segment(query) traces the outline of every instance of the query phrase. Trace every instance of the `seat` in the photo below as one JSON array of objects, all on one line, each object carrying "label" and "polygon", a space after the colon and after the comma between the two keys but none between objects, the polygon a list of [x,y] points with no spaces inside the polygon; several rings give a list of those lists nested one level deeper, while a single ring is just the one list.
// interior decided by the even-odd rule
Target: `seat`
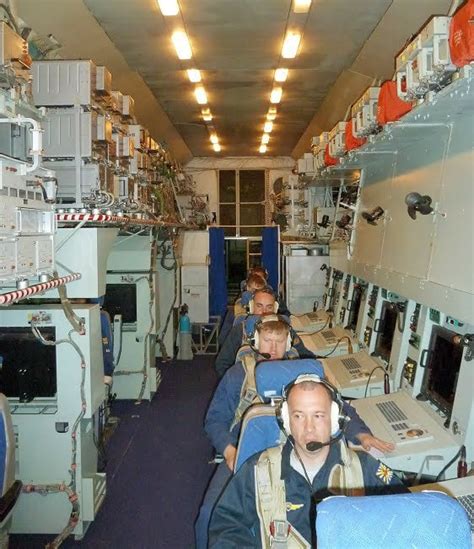
[{"label": "seat", "polygon": [[[253,455],[270,447],[276,446],[285,439],[276,419],[274,403],[268,404],[254,404],[248,409],[243,418],[234,470],[236,472],[246,460]],[[320,362],[314,359],[299,359],[295,360],[262,361],[258,364],[255,371],[257,392],[262,400],[272,400],[282,398],[282,389],[300,375],[309,373],[324,377],[324,371]]]},{"label": "seat", "polygon": [[317,507],[316,528],[318,549],[377,549],[381,547],[385,549],[397,549],[407,547],[422,549],[467,549],[471,547],[471,537],[469,520],[463,508],[454,498],[440,492],[422,492],[417,493],[356,497],[336,496],[324,499]]},{"label": "seat", "polygon": [[15,479],[15,440],[8,401],[4,394],[0,394],[0,547],[8,547],[8,534],[10,526],[13,509],[22,489],[22,482]]}]

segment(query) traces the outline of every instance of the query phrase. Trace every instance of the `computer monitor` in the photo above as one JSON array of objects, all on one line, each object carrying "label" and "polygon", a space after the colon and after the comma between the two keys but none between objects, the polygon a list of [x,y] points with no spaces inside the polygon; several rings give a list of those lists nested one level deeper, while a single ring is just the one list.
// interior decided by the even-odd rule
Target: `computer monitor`
[{"label": "computer monitor", "polygon": [[352,330],[355,331],[357,327],[358,318],[361,304],[362,290],[360,287],[354,287],[353,292],[349,314],[347,327]]},{"label": "computer monitor", "polygon": [[[30,402],[36,398],[55,397],[57,389],[56,366],[56,347],[42,344],[33,334],[29,327],[5,327],[0,329],[0,392],[11,398],[18,398],[20,402]],[[40,327],[41,334],[45,339],[53,341],[56,339],[56,330],[52,327]]]},{"label": "computer monitor", "polygon": [[112,320],[116,314],[122,315],[122,322],[125,324],[133,324],[137,322],[137,291],[136,284],[130,283],[117,284],[115,283],[110,283],[106,285],[106,293],[104,297],[104,302],[103,307],[109,314]]},{"label": "computer monitor", "polygon": [[430,343],[427,363],[421,391],[422,395],[438,407],[449,416],[451,412],[455,396],[458,376],[462,359],[463,351],[462,345],[454,341],[456,334],[448,329],[438,326],[434,326],[432,332]]},{"label": "computer monitor", "polygon": [[397,321],[398,311],[396,304],[389,301],[383,301],[377,339],[374,351],[375,355],[378,356],[387,362],[390,360],[391,348],[392,350],[393,337]]}]

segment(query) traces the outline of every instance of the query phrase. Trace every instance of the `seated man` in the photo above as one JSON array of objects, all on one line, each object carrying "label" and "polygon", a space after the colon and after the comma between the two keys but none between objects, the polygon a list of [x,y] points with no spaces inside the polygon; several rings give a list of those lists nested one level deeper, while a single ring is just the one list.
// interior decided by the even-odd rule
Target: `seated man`
[{"label": "seated man", "polygon": [[256,274],[251,273],[246,280],[246,285],[244,290],[240,296],[236,301],[234,307],[234,315],[248,315],[247,306],[247,302],[241,303],[242,295],[250,292],[253,293],[259,290],[263,290],[266,286],[266,281],[260,276]]},{"label": "seated man", "polygon": [[[287,322],[275,315],[263,316],[261,322],[256,325],[257,340],[254,349],[250,348],[240,361],[227,371],[217,388],[207,413],[205,423],[205,430],[217,452],[224,456],[225,463],[220,464],[210,484],[202,505],[196,527],[196,548],[205,547],[205,537],[210,514],[216,500],[232,473],[237,451],[237,444],[242,418],[247,408],[255,402],[260,402],[255,390],[255,366],[259,360],[276,360],[298,358],[298,354],[289,344],[290,328]],[[393,446],[372,436],[370,431],[351,406],[343,402],[344,411],[351,419],[346,435],[351,442],[362,445],[367,450],[374,447],[382,451],[391,451]]]},{"label": "seated man", "polygon": [[285,389],[285,397],[277,411],[281,428],[289,436],[285,444],[267,450],[250,458],[230,480],[218,501],[212,514],[209,532],[209,547],[215,548],[242,547],[269,547],[272,542],[281,542],[283,547],[292,538],[302,547],[314,547],[316,542],[315,523],[315,507],[317,502],[332,494],[370,495],[408,491],[389,468],[365,452],[357,452],[348,448],[342,437],[345,419],[342,410],[342,403],[337,391],[325,381],[314,375],[301,375]]},{"label": "seated man", "polygon": [[[227,369],[233,365],[239,348],[245,343],[245,335],[242,324],[234,325],[229,333],[216,359],[215,366],[218,376],[222,377]],[[279,309],[274,293],[269,289],[266,288],[255,292],[253,299],[251,314],[262,316],[270,314],[275,314]],[[314,354],[309,351],[304,345],[299,337],[292,333],[294,345],[301,358],[314,358]]]}]

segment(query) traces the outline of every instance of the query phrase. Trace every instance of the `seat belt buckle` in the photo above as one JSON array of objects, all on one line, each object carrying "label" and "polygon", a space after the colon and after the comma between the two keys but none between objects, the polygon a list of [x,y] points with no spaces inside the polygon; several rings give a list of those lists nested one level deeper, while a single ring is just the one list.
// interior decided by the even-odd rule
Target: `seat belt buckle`
[{"label": "seat belt buckle", "polygon": [[270,523],[270,533],[273,541],[279,543],[285,543],[287,542],[291,526],[288,521],[282,520],[275,520]]}]

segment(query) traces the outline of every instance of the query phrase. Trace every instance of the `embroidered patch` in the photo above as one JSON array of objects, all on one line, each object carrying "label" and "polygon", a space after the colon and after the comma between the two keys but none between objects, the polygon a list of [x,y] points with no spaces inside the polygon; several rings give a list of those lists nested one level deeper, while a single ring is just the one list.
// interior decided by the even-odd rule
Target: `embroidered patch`
[{"label": "embroidered patch", "polygon": [[382,480],[385,484],[389,484],[391,481],[393,477],[393,471],[383,463],[380,463],[376,473],[376,476]]},{"label": "embroidered patch", "polygon": [[303,505],[305,504],[294,504],[290,502],[286,502],[286,508],[287,512],[292,511],[298,510],[305,506]]}]

